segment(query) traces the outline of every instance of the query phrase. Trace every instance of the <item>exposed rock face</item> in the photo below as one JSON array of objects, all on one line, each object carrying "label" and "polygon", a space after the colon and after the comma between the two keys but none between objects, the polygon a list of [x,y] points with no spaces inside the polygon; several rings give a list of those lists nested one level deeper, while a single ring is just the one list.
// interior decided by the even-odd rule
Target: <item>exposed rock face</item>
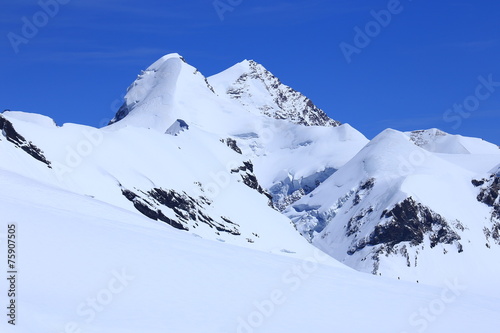
[{"label": "exposed rock face", "polygon": [[131,111],[131,107],[128,106],[127,103],[123,103],[118,110],[115,115],[114,118],[109,121],[108,125],[110,125],[119,121],[126,117],[130,112]]},{"label": "exposed rock face", "polygon": [[138,195],[131,191],[123,189],[122,193],[127,199],[133,203],[135,208],[144,215],[151,219],[155,220],[159,220],[165,222],[173,227],[183,230],[190,230],[186,226],[176,221],[165,216],[160,209],[155,209],[152,204],[138,196]]},{"label": "exposed rock face", "polygon": [[252,92],[250,85],[250,80],[257,80],[261,82],[264,87],[272,97],[273,103],[263,104],[257,106],[261,113],[270,117],[277,119],[286,119],[294,123],[309,126],[329,126],[333,127],[341,125],[341,123],[330,118],[309,99],[299,92],[281,83],[281,81],[262,66],[254,61],[251,60],[246,62],[249,70],[237,79],[226,93],[233,99],[238,100],[244,104],[246,100],[252,96]]},{"label": "exposed rock face", "polygon": [[491,207],[493,207],[496,214],[500,213],[498,210],[500,208],[499,203],[500,180],[500,176],[491,175],[490,179],[486,180],[483,180],[483,183],[477,182],[474,184],[481,185],[485,185],[481,187],[481,191],[477,198],[477,200],[486,204]]},{"label": "exposed rock face", "polygon": [[473,185],[480,188],[480,192],[477,197],[478,201],[483,203],[490,207],[491,207],[491,227],[485,227],[483,230],[487,241],[487,245],[489,248],[489,239],[492,238],[496,244],[500,245],[500,176],[497,172],[497,174],[493,174],[488,178],[480,180],[472,180]]},{"label": "exposed rock face", "polygon": [[409,134],[411,141],[415,144],[420,147],[425,147],[432,143],[432,139],[433,140],[437,137],[442,137],[447,136],[447,133],[437,129],[432,129],[434,130],[421,130],[413,131]]},{"label": "exposed rock face", "polygon": [[[464,251],[460,242],[461,238],[457,231],[463,231],[465,227],[458,221],[449,222],[444,218],[427,207],[415,201],[411,196],[389,209],[383,211],[380,217],[381,222],[375,225],[367,237],[359,238],[355,236],[360,233],[374,211],[372,207],[363,211],[357,216],[351,219],[346,227],[346,237],[353,237],[353,243],[346,253],[350,256],[371,246],[370,255],[373,265],[372,273],[377,275],[379,268],[381,255],[391,255],[405,257],[408,267],[417,266],[419,249],[423,249],[424,243],[428,240],[432,249],[438,245],[455,244],[458,254]],[[414,248],[412,254],[410,254],[409,248]],[[444,254],[448,251],[444,249]]]},{"label": "exposed rock face", "polygon": [[245,161],[242,166],[231,170],[231,173],[239,173],[242,179],[244,184],[253,189],[266,196],[269,200],[268,205],[273,208],[274,208],[272,200],[272,195],[260,185],[257,178],[253,172],[254,167],[251,161]]},{"label": "exposed rock face", "polygon": [[[410,196],[389,207],[385,207],[375,200],[371,201],[375,192],[381,194],[375,187],[379,185],[376,178],[368,178],[346,193],[327,209],[317,206],[300,203],[293,204],[285,212],[296,225],[300,233],[314,244],[328,244],[336,249],[332,255],[340,261],[351,260],[358,262],[369,260],[372,274],[378,274],[383,255],[404,257],[408,267],[417,265],[419,251],[426,247],[434,248],[440,245],[454,245],[458,253],[462,253],[461,233],[465,229],[459,220],[450,221]],[[443,252],[448,252],[449,248],[443,248]]]},{"label": "exposed rock face", "polygon": [[[359,204],[362,199],[371,191],[375,183],[375,179],[371,178],[361,183],[357,187],[337,199],[335,204],[325,210],[321,210],[320,206],[301,204],[291,204],[285,213],[292,219],[300,233],[311,242],[315,236],[322,232],[337,215],[340,211],[352,209]],[[363,224],[366,218],[370,218],[370,215],[373,211],[372,207],[367,210],[363,210],[355,217],[351,218],[346,227],[346,235],[350,236],[358,232]],[[350,202],[350,208],[346,205]]]},{"label": "exposed rock face", "polygon": [[27,141],[23,136],[16,131],[12,123],[0,115],[0,129],[2,134],[9,142],[13,143],[16,147],[21,149],[34,158],[39,161],[47,165],[48,168],[52,168],[51,166],[51,162],[46,159],[42,150],[35,146],[31,141]]},{"label": "exposed rock face", "polygon": [[[239,154],[242,154],[242,152],[240,148],[238,146],[236,140],[235,140],[231,138],[227,138],[226,141],[227,146],[231,148],[231,149]],[[223,140],[222,140],[223,142],[225,141]],[[253,173],[253,170],[252,171]]]},{"label": "exposed rock face", "polygon": [[[459,235],[451,228],[445,219],[438,214],[409,197],[389,210],[385,210],[382,214],[381,219],[389,219],[375,226],[369,237],[361,240],[348,250],[348,254],[353,254],[367,246],[375,246],[381,244],[391,248],[400,243],[405,242],[409,242],[413,247],[422,244],[425,236],[429,238],[431,249],[438,244],[450,244],[461,239]],[[457,250],[462,251],[460,245]]]},{"label": "exposed rock face", "polygon": [[371,178],[370,178],[362,184],[361,185],[356,192],[353,201],[353,206],[358,205],[361,201],[366,195],[374,186],[375,182],[375,179]]},{"label": "exposed rock face", "polygon": [[[154,220],[160,220],[178,229],[185,230],[189,230],[189,227],[196,228],[200,223],[204,223],[218,232],[224,232],[236,235],[241,235],[238,229],[239,225],[233,222],[227,217],[218,217],[219,221],[206,214],[206,209],[212,202],[205,197],[201,196],[196,199],[184,193],[179,193],[174,190],[166,190],[159,188],[154,188],[146,192],[138,189],[134,191],[122,188],[122,193],[128,200],[132,202],[135,208],[144,215]],[[175,219],[167,217],[166,214],[171,216],[175,215]],[[165,213],[170,210],[170,214]]]}]

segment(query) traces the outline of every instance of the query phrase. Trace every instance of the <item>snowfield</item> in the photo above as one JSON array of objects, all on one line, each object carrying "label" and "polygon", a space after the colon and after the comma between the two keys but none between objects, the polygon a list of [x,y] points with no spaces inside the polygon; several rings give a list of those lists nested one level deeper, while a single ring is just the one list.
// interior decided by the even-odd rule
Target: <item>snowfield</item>
[{"label": "snowfield", "polygon": [[[500,267],[500,148],[493,144],[432,129],[404,133],[388,128],[371,141],[354,128],[331,119],[305,96],[284,84],[258,63],[248,59],[208,79],[176,53],[164,56],[141,73],[129,88],[122,107],[108,126],[97,128],[75,124],[59,125],[46,116],[11,110],[0,114],[0,244],[0,259],[6,278],[0,280],[0,300],[4,310],[0,332],[41,333],[211,332],[215,333],[292,332],[465,332],[495,330],[500,323]],[[15,228],[16,273],[7,273],[7,243]]]},{"label": "snowfield", "polygon": [[[497,297],[473,294],[459,278],[441,282],[441,286],[429,286],[360,273],[341,265],[321,252],[313,250],[296,255],[255,250],[200,238],[130,212],[90,198],[47,186],[7,172],[1,172],[0,204],[3,221],[17,223],[19,242],[18,318],[15,328],[2,321],[2,332],[272,332],[428,332],[489,330],[499,324]],[[6,291],[6,281],[2,279],[1,288]],[[5,242],[5,231],[0,241]]]}]

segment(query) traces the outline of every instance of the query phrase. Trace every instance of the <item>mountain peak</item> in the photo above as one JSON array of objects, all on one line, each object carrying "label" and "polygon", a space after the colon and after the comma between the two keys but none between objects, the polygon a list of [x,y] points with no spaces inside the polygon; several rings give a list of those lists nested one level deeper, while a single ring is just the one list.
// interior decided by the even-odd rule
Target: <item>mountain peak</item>
[{"label": "mountain peak", "polygon": [[[242,120],[247,114],[263,115],[301,125],[333,127],[339,126],[340,122],[331,119],[307,97],[285,85],[262,65],[253,60],[245,60],[208,79],[195,68],[187,63],[183,57],[177,53],[171,53],[162,57],[140,73],[132,85],[128,88],[124,103],[109,124],[121,127],[128,125],[150,128],[165,132],[176,119],[183,119],[191,123],[195,123],[203,127],[217,126],[213,120],[232,112],[232,116]],[[241,107],[234,107],[240,103]]]},{"label": "mountain peak", "polygon": [[254,74],[261,75],[267,72],[268,73],[270,74],[268,70],[261,64],[251,59],[250,60],[246,59],[232,67],[236,67],[238,66],[242,68],[246,73],[250,74]]},{"label": "mountain peak", "polygon": [[171,59],[179,59],[186,63],[187,63],[184,58],[180,54],[176,53],[170,53],[163,56],[153,63],[148,69],[153,68],[157,68],[162,64]]},{"label": "mountain peak", "polygon": [[258,113],[277,119],[285,119],[297,124],[308,126],[320,126],[335,127],[340,125],[341,123],[330,118],[308,98],[299,92],[284,84],[275,76],[262,65],[253,60],[244,60],[228,69],[209,78],[209,82],[218,92],[227,94],[230,98],[239,102],[250,112],[257,110]]},{"label": "mountain peak", "polygon": [[[208,83],[205,77],[195,68],[187,63],[183,57],[175,52],[162,57],[156,61],[145,70],[141,71],[134,82],[127,90],[124,103],[111,121],[109,125],[120,122],[121,126],[129,124],[131,125],[156,129],[163,132],[177,119],[181,118],[185,115],[179,114],[179,109],[176,104],[181,100],[190,100],[184,98],[183,94],[191,92],[199,96],[214,95],[213,89]],[[127,117],[127,121],[122,121]]]},{"label": "mountain peak", "polygon": [[452,154],[500,154],[498,146],[477,138],[466,137],[459,135],[450,134],[435,128],[415,131],[405,133],[414,144],[430,152]]}]

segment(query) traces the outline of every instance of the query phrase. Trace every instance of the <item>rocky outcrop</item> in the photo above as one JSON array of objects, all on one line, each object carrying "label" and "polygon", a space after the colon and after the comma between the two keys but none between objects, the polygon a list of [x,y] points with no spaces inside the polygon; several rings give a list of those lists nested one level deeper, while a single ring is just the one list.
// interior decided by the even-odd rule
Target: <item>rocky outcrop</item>
[{"label": "rocky outcrop", "polygon": [[226,142],[227,146],[237,153],[240,154],[242,154],[242,152],[240,148],[238,146],[236,140],[235,140],[231,138],[227,138],[226,140],[223,139],[220,141],[225,142]]},{"label": "rocky outcrop", "polygon": [[[225,232],[234,235],[241,235],[238,229],[239,225],[233,222],[227,217],[220,216],[216,219],[206,214],[206,207],[211,205],[212,202],[207,198],[201,196],[196,199],[184,193],[179,193],[174,190],[165,190],[161,188],[154,188],[148,191],[144,191],[137,189],[133,191],[128,189],[122,188],[122,194],[130,201],[139,212],[151,219],[165,222],[175,228],[188,231],[190,227],[194,229],[201,223],[205,224],[212,228],[217,232]],[[175,219],[167,217],[166,215],[175,215]],[[170,210],[170,214],[165,213]]]},{"label": "rocky outcrop", "polygon": [[407,242],[412,246],[416,246],[423,243],[426,236],[430,241],[430,247],[432,248],[439,244],[452,244],[456,241],[458,252],[462,252],[462,246],[458,242],[461,238],[441,215],[434,212],[427,207],[415,201],[412,197],[409,197],[389,210],[384,210],[380,217],[383,222],[377,224],[369,236],[358,241],[348,250],[348,254],[351,255],[367,246],[371,246],[384,245],[384,250],[389,251],[396,245],[402,243]]},{"label": "rocky outcrop", "polygon": [[51,162],[44,156],[44,152],[35,145],[30,141],[26,140],[22,135],[17,132],[12,123],[5,118],[0,114],[0,129],[3,136],[7,141],[12,143],[16,147],[21,149],[35,159],[47,165],[48,168],[52,168],[51,166]]},{"label": "rocky outcrop", "polygon": [[260,193],[264,195],[268,198],[268,205],[273,208],[274,208],[272,200],[272,195],[260,185],[257,178],[253,172],[254,168],[252,161],[245,161],[242,166],[231,170],[231,173],[239,173],[241,177],[244,184]]},{"label": "rocky outcrop", "polygon": [[273,103],[258,105],[258,109],[265,115],[277,119],[285,119],[297,124],[308,126],[327,126],[334,127],[342,124],[328,117],[326,113],[315,105],[311,100],[292,88],[283,84],[280,80],[259,64],[251,60],[246,62],[248,66],[248,71],[244,73],[232,84],[231,88],[226,91],[230,98],[240,101],[243,101],[247,97],[251,97],[252,93],[248,82],[251,80],[260,80],[273,99]]},{"label": "rocky outcrop", "polygon": [[486,246],[490,247],[489,242],[491,237],[496,244],[500,245],[500,175],[496,173],[487,178],[479,180],[473,180],[472,184],[480,189],[477,200],[491,207],[491,217],[490,219],[491,225],[483,229],[487,241]]}]

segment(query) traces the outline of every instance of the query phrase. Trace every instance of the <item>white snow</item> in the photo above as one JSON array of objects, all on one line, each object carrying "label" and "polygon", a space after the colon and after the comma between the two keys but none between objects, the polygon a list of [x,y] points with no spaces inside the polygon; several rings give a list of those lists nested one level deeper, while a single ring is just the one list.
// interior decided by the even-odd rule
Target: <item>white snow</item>
[{"label": "white snow", "polygon": [[[94,199],[53,188],[1,170],[0,206],[3,221],[17,223],[19,260],[17,311],[18,316],[15,328],[4,320],[0,324],[3,332],[109,332],[187,332],[366,332],[417,332],[424,329],[428,332],[488,330],[498,326],[498,298],[491,296],[477,296],[460,280],[443,281],[439,287],[435,287],[364,274],[340,266],[324,255],[313,251],[294,258],[282,252],[278,255],[202,239]],[[6,227],[4,223],[0,237],[1,242],[5,243]],[[6,279],[1,279],[0,288],[6,290]]]},{"label": "white snow", "polygon": [[[147,68],[128,89],[122,114],[112,125],[100,129],[76,124],[57,126],[49,117],[21,112],[5,112],[1,115],[51,163],[50,168],[7,140],[5,132],[0,133],[0,244],[6,244],[6,224],[18,224],[19,273],[18,319],[16,327],[0,322],[1,332],[218,332],[429,332],[491,330],[498,326],[500,294],[495,286],[500,276],[497,263],[500,247],[485,238],[484,227],[491,227],[491,208],[476,200],[480,190],[470,182],[500,171],[499,147],[478,139],[446,134],[436,129],[407,133],[387,129],[370,142],[356,129],[326,117],[306,97],[286,86],[255,61],[245,61],[207,79],[178,54],[166,55]],[[411,266],[400,252],[380,257],[378,276],[363,273],[373,271],[373,249],[369,245],[349,256],[346,252],[384,221],[383,213],[409,196],[441,215],[460,236],[464,252],[458,253],[456,243],[431,246],[428,237],[416,247],[404,242]],[[142,215],[123,191],[129,191],[169,218],[179,220],[179,212],[169,207],[147,194],[154,189],[170,190],[196,201],[191,212],[223,224],[229,219],[239,233],[225,232],[191,217],[184,224],[190,231],[182,231]],[[283,214],[269,206],[268,197],[243,183],[245,175],[271,193]],[[360,215],[360,230],[352,236],[345,236],[347,223]],[[0,281],[0,301],[5,301],[6,279]],[[242,154],[228,147],[234,139]]]},{"label": "white snow", "polygon": [[[454,244],[438,245],[432,249],[428,243],[413,248],[408,242],[404,242],[395,248],[400,249],[404,246],[410,252],[411,262],[409,266],[399,260],[400,254],[381,255],[378,270],[384,276],[398,277],[413,281],[418,280],[431,284],[439,284],[441,280],[459,276],[472,285],[476,291],[484,294],[499,293],[491,287],[500,276],[500,271],[494,262],[500,254],[498,246],[487,247],[484,228],[491,227],[491,208],[475,199],[480,191],[470,183],[474,179],[481,179],[480,171],[485,172],[500,161],[500,154],[484,155],[478,148],[479,154],[467,153],[459,158],[449,158],[450,154],[434,153],[416,146],[402,132],[386,130],[371,141],[366,147],[309,195],[292,204],[284,213],[295,222],[302,233],[312,232],[313,244],[349,266],[365,272],[372,272],[374,268],[372,257],[374,247],[368,246],[354,254],[346,253],[356,242],[366,237],[381,223],[383,212],[409,197],[430,208],[449,222],[452,230],[460,235],[463,252],[459,254]],[[346,228],[350,220],[360,221],[361,229],[352,236],[346,236]],[[374,189],[359,192],[360,184],[370,179],[374,180]],[[357,192],[363,199],[359,204],[353,203]],[[456,225],[457,220],[466,230],[461,230]]]}]

